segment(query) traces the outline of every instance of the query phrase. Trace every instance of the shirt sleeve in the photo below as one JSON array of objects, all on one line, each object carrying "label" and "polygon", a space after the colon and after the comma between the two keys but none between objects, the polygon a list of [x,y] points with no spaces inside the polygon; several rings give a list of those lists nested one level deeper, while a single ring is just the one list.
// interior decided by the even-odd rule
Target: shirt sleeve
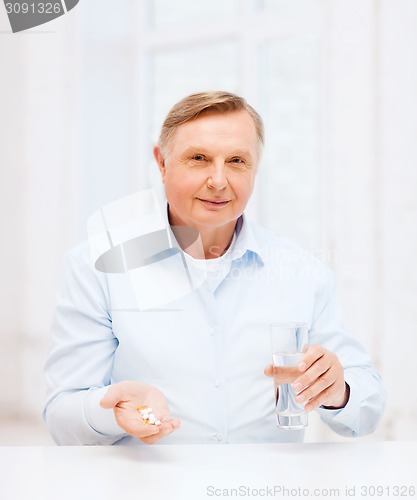
[{"label": "shirt sleeve", "polygon": [[379,373],[373,368],[370,357],[366,352],[361,343],[349,334],[344,327],[340,305],[336,296],[333,274],[326,269],[324,284],[319,290],[316,300],[315,313],[310,332],[310,343],[320,344],[337,355],[345,371],[345,380],[351,389],[349,399],[345,407],[341,409],[327,409],[322,407],[317,410],[322,420],[339,435],[352,437],[365,435],[374,431],[382,416],[385,405],[385,390]]},{"label": "shirt sleeve", "polygon": [[88,248],[86,244],[83,249],[67,254],[64,259],[58,291],[56,308],[52,324],[52,344],[45,368],[47,395],[44,411],[44,418],[51,434],[56,443],[62,445],[108,445],[114,443],[126,435],[116,422],[113,411],[101,409],[99,401],[111,383],[111,373],[114,354],[119,342],[113,333],[109,305],[108,289],[105,275],[95,270],[88,255]]}]

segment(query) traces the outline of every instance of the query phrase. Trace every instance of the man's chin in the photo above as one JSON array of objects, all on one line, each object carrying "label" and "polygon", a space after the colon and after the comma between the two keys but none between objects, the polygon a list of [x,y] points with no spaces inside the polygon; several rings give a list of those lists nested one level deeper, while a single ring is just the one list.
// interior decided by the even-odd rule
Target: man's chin
[{"label": "man's chin", "polygon": [[220,228],[228,226],[228,225],[233,226],[235,225],[239,215],[235,216],[232,215],[228,216],[224,216],[220,217],[213,213],[210,213],[203,216],[197,217],[193,220],[193,225],[201,231],[205,228],[210,229]]}]

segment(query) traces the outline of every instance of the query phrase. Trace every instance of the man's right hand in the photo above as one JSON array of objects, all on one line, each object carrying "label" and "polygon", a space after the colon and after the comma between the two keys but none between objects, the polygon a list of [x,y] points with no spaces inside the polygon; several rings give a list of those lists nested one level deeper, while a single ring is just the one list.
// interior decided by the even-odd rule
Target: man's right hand
[{"label": "man's right hand", "polygon": [[[103,408],[109,409],[112,408],[118,425],[129,434],[139,439],[147,444],[152,444],[162,439],[179,427],[180,421],[170,416],[169,411],[168,404],[165,397],[161,391],[152,385],[134,381],[123,381],[110,386],[105,396],[101,399],[100,404]],[[160,425],[145,424],[137,407],[147,406],[152,408],[152,413],[161,421]]]}]

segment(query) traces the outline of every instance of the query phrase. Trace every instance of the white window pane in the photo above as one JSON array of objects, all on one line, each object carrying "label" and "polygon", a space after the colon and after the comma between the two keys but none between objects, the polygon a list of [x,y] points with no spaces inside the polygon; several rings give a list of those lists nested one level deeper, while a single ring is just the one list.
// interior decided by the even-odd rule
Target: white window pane
[{"label": "white window pane", "polygon": [[134,13],[134,6],[130,0],[118,0],[115,2],[112,0],[89,0],[83,4],[83,31],[85,36],[90,39],[101,40],[123,40],[130,34],[131,26],[131,20]]},{"label": "white window pane", "polygon": [[209,23],[217,20],[237,12],[242,2],[238,0],[153,0],[150,4],[152,9],[153,25],[157,29],[165,26],[192,23],[195,29],[197,23]]},{"label": "white window pane", "polygon": [[86,65],[92,69],[86,73],[83,90],[84,107],[83,116],[84,157],[85,169],[85,214],[89,215],[100,206],[126,194],[129,190],[129,168],[132,163],[132,145],[130,129],[130,121],[132,102],[132,98],[129,87],[129,82],[131,78],[131,61],[128,55],[116,52],[108,52],[92,50],[85,52],[84,60]]},{"label": "white window pane", "polygon": [[238,46],[234,43],[222,43],[186,49],[156,53],[153,60],[154,72],[154,100],[152,118],[152,141],[157,140],[162,123],[171,107],[178,101],[189,94],[207,90],[221,90],[237,92],[238,82]]},{"label": "white window pane", "polygon": [[304,7],[310,7],[316,5],[323,0],[261,0],[261,7],[265,9],[273,10],[285,8],[286,9],[300,9]]},{"label": "white window pane", "polygon": [[297,241],[304,246],[313,248],[318,245],[319,221],[319,195],[318,188],[319,168],[318,145],[318,82],[317,43],[313,40],[285,40],[271,43],[264,47],[263,56],[263,99],[262,112],[265,122],[267,136],[262,172],[260,176],[262,197],[261,218],[264,223],[278,232]]}]

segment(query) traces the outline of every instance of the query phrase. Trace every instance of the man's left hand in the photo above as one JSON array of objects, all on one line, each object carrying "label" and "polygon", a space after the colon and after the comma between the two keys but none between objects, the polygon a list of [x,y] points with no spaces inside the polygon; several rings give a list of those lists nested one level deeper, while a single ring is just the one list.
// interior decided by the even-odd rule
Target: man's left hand
[{"label": "man's left hand", "polygon": [[[349,386],[345,383],[344,376],[344,369],[336,355],[319,345],[310,345],[305,354],[298,365],[299,374],[291,385],[297,394],[296,401],[301,404],[305,403],[304,409],[308,412],[322,406],[332,409],[336,409],[343,408],[347,403],[349,399]],[[274,370],[272,365],[268,365],[264,371],[265,375],[270,376],[274,376]]]}]

